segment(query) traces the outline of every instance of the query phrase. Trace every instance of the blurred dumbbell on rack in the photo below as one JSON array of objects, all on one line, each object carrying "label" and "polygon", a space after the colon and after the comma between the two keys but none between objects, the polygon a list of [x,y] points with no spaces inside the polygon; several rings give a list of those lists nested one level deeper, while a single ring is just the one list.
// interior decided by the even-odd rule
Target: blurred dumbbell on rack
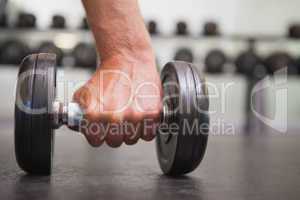
[{"label": "blurred dumbbell on rack", "polygon": [[74,66],[77,67],[87,68],[88,69],[95,70],[97,66],[97,53],[96,49],[93,45],[85,43],[80,43],[78,44],[77,44],[72,53],[72,55],[74,59]]},{"label": "blurred dumbbell on rack", "polygon": [[180,36],[185,36],[189,35],[189,32],[187,23],[183,21],[178,21],[180,22],[177,22],[176,26],[175,35]]},{"label": "blurred dumbbell on rack", "polygon": [[24,43],[23,42],[16,39],[9,39],[1,43],[0,50],[0,64],[17,65],[15,66],[19,65],[25,56],[31,53],[31,51],[29,47]]},{"label": "blurred dumbbell on rack", "polygon": [[251,38],[249,38],[247,42],[248,42],[248,49],[245,49],[247,50],[241,52],[237,57],[234,62],[236,68],[236,72],[239,74],[243,75],[249,79],[256,81],[261,79],[265,77],[267,75],[267,71],[266,67],[263,62],[263,60],[257,53],[255,49],[256,41],[255,39]]},{"label": "blurred dumbbell on rack", "polygon": [[216,36],[220,36],[220,33],[219,28],[217,23],[212,21],[208,21],[210,22],[206,22],[203,27],[202,34],[202,35],[207,37]]},{"label": "blurred dumbbell on rack", "polygon": [[36,18],[33,14],[24,12],[21,12],[18,16],[18,18],[15,26],[16,28],[25,29],[31,29],[36,28]]},{"label": "blurred dumbbell on rack", "polygon": [[219,74],[223,72],[224,71],[224,67],[227,61],[227,58],[225,54],[222,50],[218,49],[214,49],[209,52],[208,53],[205,58],[205,71],[209,73],[215,74]]},{"label": "blurred dumbbell on rack", "polygon": [[45,41],[41,43],[37,49],[37,52],[35,53],[52,53],[56,55],[56,59],[57,65],[58,67],[63,66],[63,62],[64,54],[63,50],[55,45],[52,41]]},{"label": "blurred dumbbell on rack", "polygon": [[242,75],[250,79],[259,79],[263,78],[266,74],[267,72],[265,66],[261,63],[263,63],[262,58],[259,57],[254,50],[250,49],[239,54],[235,61],[236,71],[237,73]]},{"label": "blurred dumbbell on rack", "polygon": [[288,33],[288,38],[295,39],[300,39],[300,25],[299,23],[297,24],[292,24],[289,26]]},{"label": "blurred dumbbell on rack", "polygon": [[89,30],[89,25],[86,17],[83,17],[81,21],[80,28],[82,30]]},{"label": "blurred dumbbell on rack", "polygon": [[174,57],[174,60],[181,61],[190,62],[191,64],[194,60],[194,56],[192,50],[188,48],[181,48],[177,50]]},{"label": "blurred dumbbell on rack", "polygon": [[269,55],[265,60],[265,64],[269,73],[272,74],[273,74],[280,70],[287,68],[287,72],[289,75],[293,75],[298,74],[298,68],[296,62],[296,60],[290,55],[286,52],[282,51],[276,51]]},{"label": "blurred dumbbell on rack", "polygon": [[300,58],[299,56],[297,60],[296,58],[296,63],[298,70],[298,75],[300,75]]},{"label": "blurred dumbbell on rack", "polygon": [[253,107],[257,113],[263,114],[265,112],[264,95],[259,93],[255,95],[252,94],[253,88],[259,84],[260,84],[260,80],[264,78],[267,74],[266,68],[263,64],[263,59],[256,53],[255,46],[256,41],[253,38],[248,40],[249,45],[248,49],[240,53],[235,60],[236,72],[242,75],[246,78],[247,82],[246,100],[245,115],[246,120],[245,127],[245,131],[250,133],[257,132],[263,132],[265,126],[256,116],[253,112]]},{"label": "blurred dumbbell on rack", "polygon": [[0,16],[0,28],[7,28],[8,26],[7,20],[7,16],[6,13],[1,13]]},{"label": "blurred dumbbell on rack", "polygon": [[158,35],[159,33],[158,29],[157,22],[153,20],[150,20],[147,25],[147,28],[150,35]]},{"label": "blurred dumbbell on rack", "polygon": [[[263,103],[263,96],[259,95],[252,97],[252,91],[255,86],[259,81],[261,79],[266,76],[266,71],[261,59],[251,47],[249,49],[239,54],[235,61],[236,71],[237,73],[242,75],[246,78],[247,82],[247,88],[245,96],[245,101],[246,99],[245,106],[245,117],[246,121],[245,123],[244,130],[249,133],[256,132],[263,132],[264,128],[253,112],[252,107],[255,108],[257,107],[261,109],[259,110],[256,109],[257,112],[262,114],[263,110],[265,106]],[[253,105],[251,104],[253,100]]]},{"label": "blurred dumbbell on rack", "polygon": [[60,15],[55,15],[52,17],[52,21],[50,27],[53,29],[65,29],[66,27],[66,21],[64,16]]}]

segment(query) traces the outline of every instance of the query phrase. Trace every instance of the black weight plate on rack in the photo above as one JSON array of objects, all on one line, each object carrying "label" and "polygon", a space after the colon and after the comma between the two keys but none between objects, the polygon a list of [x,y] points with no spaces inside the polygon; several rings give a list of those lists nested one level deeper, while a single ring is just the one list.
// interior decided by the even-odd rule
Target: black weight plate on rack
[{"label": "black weight plate on rack", "polygon": [[205,23],[203,29],[203,33],[201,33],[205,36],[218,36],[220,35],[219,28],[217,23],[212,21],[207,22]]},{"label": "black weight plate on rack", "polygon": [[78,67],[89,68],[93,70],[95,70],[97,66],[97,53],[96,49],[93,45],[86,43],[78,43],[73,50],[72,55],[74,57],[75,67]]},{"label": "black weight plate on rack", "polygon": [[181,48],[176,51],[174,58],[174,60],[179,61],[180,61],[191,62],[189,63],[193,62],[194,58],[194,57],[193,53],[191,49],[187,48],[183,47],[185,48]]},{"label": "black weight plate on rack", "polygon": [[205,64],[206,72],[210,73],[219,74],[217,73],[222,73],[224,70],[224,65],[226,64],[227,60],[227,58],[224,52],[218,49],[212,49],[207,55],[205,59]]},{"label": "black weight plate on rack", "polygon": [[57,46],[56,46],[54,42],[48,41],[43,41],[39,46],[37,50],[37,53],[51,53],[56,55],[56,63],[58,67],[61,66],[62,66],[64,57],[65,56],[63,50]]},{"label": "black weight plate on rack", "polygon": [[297,60],[296,58],[296,64],[298,69],[298,73],[300,76],[300,56]]},{"label": "black weight plate on rack", "polygon": [[269,55],[265,60],[265,64],[269,73],[273,74],[277,72],[279,70],[283,70],[281,69],[287,68],[287,71],[289,75],[293,75],[298,73],[297,64],[296,66],[296,61],[289,53],[282,51],[276,51]]},{"label": "black weight plate on rack", "polygon": [[[169,62],[164,68],[161,75],[164,93],[164,104],[168,105],[167,117],[162,124],[167,124],[169,128],[163,125],[159,129],[156,140],[156,147],[159,163],[162,170],[165,174],[173,176],[181,175],[193,171],[200,163],[204,155],[207,146],[209,118],[208,113],[209,103],[208,94],[204,79],[200,75],[196,67],[191,64],[184,62]],[[173,126],[170,124],[177,125],[178,129],[174,132],[170,132]],[[197,128],[192,129],[194,124]]]},{"label": "black weight plate on rack", "polygon": [[66,27],[66,20],[64,16],[60,15],[54,15],[52,18],[51,28],[56,29],[65,29]]},{"label": "black weight plate on rack", "polygon": [[54,54],[33,54],[25,58],[21,64],[18,76],[18,80],[16,92],[15,113],[15,152],[17,161],[20,167],[25,171],[30,174],[48,175],[51,174],[53,151],[54,136],[49,113],[51,112],[52,105],[55,95],[56,70],[55,63],[56,58]]},{"label": "black weight plate on rack", "polygon": [[23,58],[30,53],[30,49],[26,44],[21,41],[14,39],[9,39],[7,40],[1,44],[0,59],[0,63],[2,64],[6,64],[19,65]]}]

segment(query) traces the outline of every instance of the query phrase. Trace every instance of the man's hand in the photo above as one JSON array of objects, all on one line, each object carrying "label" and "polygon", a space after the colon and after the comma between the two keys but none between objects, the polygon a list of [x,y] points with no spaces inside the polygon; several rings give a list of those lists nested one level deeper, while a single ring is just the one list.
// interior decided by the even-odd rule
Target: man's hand
[{"label": "man's hand", "polygon": [[93,146],[99,146],[105,141],[110,147],[119,147],[123,142],[129,145],[135,144],[141,138],[147,141],[151,140],[155,137],[156,129],[160,119],[160,115],[162,107],[162,97],[160,77],[156,69],[154,59],[142,59],[139,57],[134,58],[129,56],[126,58],[117,57],[104,62],[101,65],[89,81],[74,94],[74,101],[78,103],[85,111],[85,119],[82,125],[81,130],[84,134],[89,142]]},{"label": "man's hand", "polygon": [[141,138],[148,141],[154,138],[156,125],[159,120],[162,107],[162,96],[161,85],[159,75],[156,69],[154,53],[151,45],[151,41],[140,12],[137,0],[82,0],[84,6],[87,14],[87,18],[95,39],[97,48],[101,58],[101,65],[89,81],[80,89],[75,93],[74,98],[86,112],[85,117],[86,120],[82,123],[81,130],[85,135],[92,146],[99,146],[104,142],[113,147],[118,147],[124,142],[127,144],[134,144]]}]

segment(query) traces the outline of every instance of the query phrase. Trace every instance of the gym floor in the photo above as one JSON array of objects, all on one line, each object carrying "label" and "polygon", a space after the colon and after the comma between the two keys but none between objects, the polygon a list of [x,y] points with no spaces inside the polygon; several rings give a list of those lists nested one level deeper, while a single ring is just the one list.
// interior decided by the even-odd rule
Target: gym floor
[{"label": "gym floor", "polygon": [[13,125],[10,121],[6,122],[2,121],[0,135],[0,199],[75,199],[179,199],[243,199],[247,200],[268,199],[281,199],[298,200],[300,195],[300,160],[298,154],[300,150],[300,134],[275,136],[250,135],[246,136],[210,136],[207,152],[199,168],[189,175],[176,178],[170,178],[162,175],[157,162],[154,142],[148,143],[141,142],[135,146],[123,146],[119,149],[112,149],[105,146],[98,148],[93,148],[88,145],[81,135],[63,128],[56,133],[54,164],[54,170],[51,177],[34,177],[27,175],[19,169],[15,161],[13,145]]}]

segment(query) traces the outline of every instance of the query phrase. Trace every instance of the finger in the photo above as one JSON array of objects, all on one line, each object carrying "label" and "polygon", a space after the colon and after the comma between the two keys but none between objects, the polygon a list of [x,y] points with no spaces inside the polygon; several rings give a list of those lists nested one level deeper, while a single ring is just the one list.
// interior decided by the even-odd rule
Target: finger
[{"label": "finger", "polygon": [[85,86],[82,87],[74,93],[73,97],[73,101],[78,103],[79,104],[81,108],[86,109],[90,103],[92,96],[92,94],[88,88],[89,87],[85,85]]},{"label": "finger", "polygon": [[86,122],[86,124],[80,126],[80,132],[82,132],[90,145],[94,147],[98,147],[102,145],[105,137],[103,135],[104,132],[102,126],[101,128],[101,124],[93,122],[92,123]]},{"label": "finger", "polygon": [[109,124],[108,133],[105,139],[106,144],[111,147],[114,148],[120,147],[122,145],[123,141],[123,135],[119,129],[120,129],[120,126],[116,124]]},{"label": "finger", "polygon": [[124,143],[128,145],[132,145],[136,144],[141,136],[142,128],[143,127],[141,122],[137,123],[128,122],[124,127]]},{"label": "finger", "polygon": [[143,128],[141,138],[146,141],[150,141],[154,139],[156,135],[160,120],[160,116],[159,116],[156,114],[148,114],[146,118],[143,121]]},{"label": "finger", "polygon": [[123,118],[122,113],[118,114],[120,115],[114,114],[111,115],[111,121],[110,119],[108,124],[107,122],[107,133],[105,139],[106,144],[111,147],[116,148],[122,145],[123,141],[122,122]]}]

